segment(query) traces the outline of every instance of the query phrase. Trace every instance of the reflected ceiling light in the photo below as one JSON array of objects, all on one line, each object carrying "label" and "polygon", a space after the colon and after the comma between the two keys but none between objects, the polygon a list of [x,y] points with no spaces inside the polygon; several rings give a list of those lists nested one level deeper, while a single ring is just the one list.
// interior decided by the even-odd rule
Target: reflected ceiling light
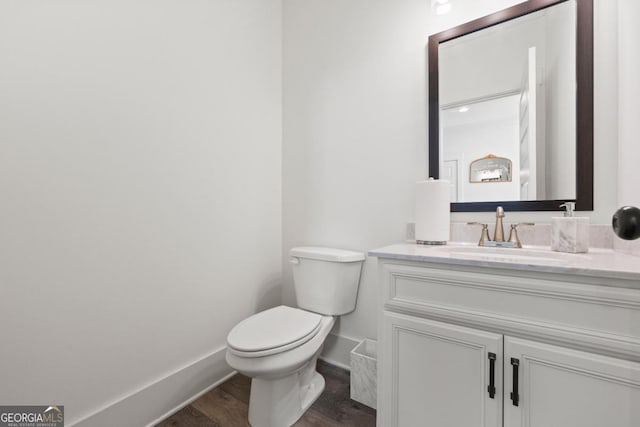
[{"label": "reflected ceiling light", "polygon": [[463,113],[468,112],[470,108],[467,106],[463,106],[458,109],[458,112]]},{"label": "reflected ceiling light", "polygon": [[437,15],[443,15],[448,13],[451,9],[452,8],[450,0],[431,0],[431,6]]}]

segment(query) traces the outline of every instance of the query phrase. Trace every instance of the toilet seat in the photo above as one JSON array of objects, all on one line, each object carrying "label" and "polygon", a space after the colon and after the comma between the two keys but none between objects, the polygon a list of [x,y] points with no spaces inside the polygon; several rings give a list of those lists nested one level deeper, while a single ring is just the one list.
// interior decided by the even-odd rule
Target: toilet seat
[{"label": "toilet seat", "polygon": [[227,338],[228,351],[240,357],[261,357],[280,353],[298,347],[313,338],[319,331],[321,325],[322,315],[286,306],[279,306],[274,308],[258,313],[242,321],[232,329]]}]

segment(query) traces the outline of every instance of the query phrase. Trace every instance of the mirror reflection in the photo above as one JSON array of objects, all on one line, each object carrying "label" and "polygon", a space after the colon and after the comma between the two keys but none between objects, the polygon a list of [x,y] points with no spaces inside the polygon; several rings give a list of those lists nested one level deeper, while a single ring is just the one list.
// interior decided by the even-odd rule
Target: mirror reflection
[{"label": "mirror reflection", "polygon": [[[452,202],[519,201],[576,199],[576,0],[570,0],[439,44],[438,52],[440,138],[440,177],[450,180]],[[486,172],[484,181],[473,168],[472,161],[488,157],[509,159],[510,163],[509,179],[491,179],[490,168]]]}]

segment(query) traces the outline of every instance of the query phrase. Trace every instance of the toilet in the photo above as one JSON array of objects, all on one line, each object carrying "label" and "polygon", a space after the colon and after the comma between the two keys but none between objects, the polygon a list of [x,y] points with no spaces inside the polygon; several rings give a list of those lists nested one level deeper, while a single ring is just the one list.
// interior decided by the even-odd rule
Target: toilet
[{"label": "toilet", "polygon": [[365,258],[363,253],[339,249],[319,247],[298,247],[290,250],[290,262],[292,266],[296,298],[298,308],[280,306],[260,312],[240,322],[228,333],[226,359],[229,365],[240,373],[252,378],[249,408],[249,423],[254,427],[288,427],[295,423],[322,393],[325,385],[324,379],[316,370],[316,362],[326,338],[334,325],[337,316],[352,312],[355,308],[362,264]]}]

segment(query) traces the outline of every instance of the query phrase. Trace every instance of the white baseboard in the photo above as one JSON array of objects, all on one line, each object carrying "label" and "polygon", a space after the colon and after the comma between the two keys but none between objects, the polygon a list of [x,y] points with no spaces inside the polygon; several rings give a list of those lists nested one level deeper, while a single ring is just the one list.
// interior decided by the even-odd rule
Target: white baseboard
[{"label": "white baseboard", "polygon": [[120,399],[105,405],[100,409],[89,415],[69,424],[70,427],[111,427],[115,425],[125,427],[153,426],[188,404],[200,396],[224,381],[235,373],[227,364],[225,360],[226,346],[204,357]]},{"label": "white baseboard", "polygon": [[[107,404],[92,413],[77,420],[70,422],[69,427],[111,427],[115,425],[126,427],[153,426],[223,382],[236,373],[227,364],[225,360],[226,346],[138,390]],[[356,339],[330,334],[327,338],[320,358],[328,363],[350,371],[350,352],[360,343]]]},{"label": "white baseboard", "polygon": [[350,353],[359,343],[359,341],[354,339],[339,335],[329,334],[325,341],[323,350],[320,358],[326,362],[344,369],[350,370]]}]

